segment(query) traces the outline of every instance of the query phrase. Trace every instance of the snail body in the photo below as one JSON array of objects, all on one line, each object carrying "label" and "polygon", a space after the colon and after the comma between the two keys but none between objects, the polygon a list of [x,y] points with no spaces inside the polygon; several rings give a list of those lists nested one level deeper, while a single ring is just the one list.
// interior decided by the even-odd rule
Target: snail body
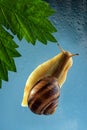
[{"label": "snail body", "polygon": [[[38,95],[40,96],[38,96],[37,97],[36,89],[38,92],[38,87],[35,86],[38,86],[38,82],[39,83],[39,87],[43,90],[43,86],[46,86],[46,84],[47,84],[54,79],[55,79],[55,80],[54,84],[56,83],[56,85],[50,85],[52,84],[50,83],[49,87],[47,85],[47,89],[48,88],[50,88],[50,86],[56,86],[56,88],[57,94],[56,94],[58,97],[56,97],[56,101],[55,101],[54,105],[50,106],[53,108],[53,111],[51,110],[48,111],[47,114],[50,114],[54,112],[57,105],[58,98],[59,92],[59,88],[61,88],[66,79],[68,71],[72,65],[73,63],[72,56],[76,55],[78,54],[71,54],[70,52],[63,50],[59,45],[59,49],[61,50],[60,54],[57,55],[45,62],[40,65],[32,72],[28,78],[24,91],[24,97],[23,95],[22,106],[28,107],[27,106],[35,113],[38,114],[43,114],[45,113],[46,115],[46,112],[45,108],[49,108],[47,106],[43,107],[44,105],[41,104],[39,105],[38,104],[37,102],[37,106],[38,106],[42,106],[43,110],[40,108],[38,108],[34,110],[34,105],[31,104],[33,104],[31,99],[33,99],[33,97],[38,99],[38,97],[40,97],[41,98],[40,102],[46,97],[44,95],[44,98],[41,95],[41,91]],[[55,91],[55,87],[52,88],[52,92],[53,92],[54,92]],[[45,84],[44,85],[42,84],[43,80],[45,80]],[[49,100],[50,98],[51,97],[47,98]],[[54,94],[54,98],[55,96],[55,92]],[[44,101],[48,102],[45,100],[44,100]],[[43,93],[45,92],[42,92],[42,94]],[[36,100],[35,98],[35,100],[34,103]],[[48,104],[51,102],[47,103]],[[47,81],[46,79],[47,77]],[[51,77],[51,81],[50,79]],[[48,80],[49,78],[49,82]],[[53,96],[53,93],[52,93],[52,94]],[[44,102],[42,103],[44,104]]]}]

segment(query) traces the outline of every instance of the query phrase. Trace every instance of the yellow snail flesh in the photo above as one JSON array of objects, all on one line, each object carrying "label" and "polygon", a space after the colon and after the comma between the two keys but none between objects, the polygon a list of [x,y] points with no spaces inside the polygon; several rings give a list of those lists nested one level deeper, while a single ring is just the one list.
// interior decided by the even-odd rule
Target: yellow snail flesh
[{"label": "yellow snail flesh", "polygon": [[[35,91],[36,91],[36,89],[34,90],[35,83],[36,85],[40,80],[42,83],[42,78],[44,81],[44,76],[45,78],[45,79],[49,77],[51,77],[52,80],[52,76],[54,78],[56,78],[55,82],[57,81],[58,84],[56,84],[56,89],[58,86],[58,92],[57,97],[59,94],[59,87],[61,88],[66,79],[68,70],[69,70],[73,63],[72,56],[79,55],[77,54],[72,54],[68,51],[63,50],[59,45],[58,43],[58,46],[61,51],[60,54],[57,55],[45,62],[40,65],[32,72],[28,78],[28,79],[25,86],[23,99],[22,102],[22,106],[28,107],[27,106],[31,109],[32,107],[32,96],[33,94],[34,98],[38,98],[38,97],[42,98],[41,95],[37,95]],[[37,114],[51,114],[56,110],[50,110],[51,112],[48,111],[47,113],[45,112],[43,112],[45,108],[42,105],[43,109],[43,110],[39,108],[35,110],[30,110]],[[57,104],[58,103],[54,104],[53,109],[55,109],[57,105]],[[43,91],[43,83],[42,86],[40,86]],[[37,107],[39,107],[39,105],[37,102]],[[42,100],[44,99],[40,99],[40,101]],[[47,81],[48,82],[44,84],[46,84],[49,82]],[[50,103],[49,101],[48,105]],[[50,84],[49,87],[51,86]],[[48,100],[50,99],[49,97]],[[57,98],[56,100],[58,100]],[[34,107],[33,109],[35,109]]]}]

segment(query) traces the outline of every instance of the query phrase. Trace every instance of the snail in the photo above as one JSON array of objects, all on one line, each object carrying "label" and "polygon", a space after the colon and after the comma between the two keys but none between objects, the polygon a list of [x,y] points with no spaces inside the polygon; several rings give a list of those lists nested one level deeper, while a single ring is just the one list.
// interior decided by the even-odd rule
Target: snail
[{"label": "snail", "polygon": [[33,113],[41,115],[42,114],[46,115],[53,114],[55,112],[58,105],[58,99],[60,95],[60,89],[64,83],[66,79],[68,71],[71,67],[73,63],[72,57],[79,54],[73,54],[68,51],[63,50],[63,47],[62,49],[58,43],[58,46],[61,52],[57,55],[45,62],[38,66],[30,75],[27,80],[24,91],[24,94],[22,102],[22,106],[29,107],[30,109]]}]

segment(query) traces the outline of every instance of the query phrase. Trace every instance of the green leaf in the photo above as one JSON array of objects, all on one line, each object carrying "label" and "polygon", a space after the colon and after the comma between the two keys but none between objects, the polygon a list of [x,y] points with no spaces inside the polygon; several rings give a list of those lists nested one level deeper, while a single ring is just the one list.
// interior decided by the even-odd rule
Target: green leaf
[{"label": "green leaf", "polygon": [[0,78],[0,89],[2,85],[2,80]]},{"label": "green leaf", "polygon": [[[57,41],[54,36],[53,33],[57,31],[55,27],[54,27],[49,19],[49,18],[54,12],[54,11],[49,5],[49,4],[42,0],[0,0],[0,88],[2,84],[2,80],[8,81],[8,71],[12,71],[16,72],[16,67],[15,63],[14,58],[17,57],[21,56],[19,52],[16,49],[18,46],[13,39],[14,39],[14,35],[16,35],[20,41],[21,40],[24,38],[30,43],[34,45],[35,45],[36,41],[38,40],[46,45],[48,41],[54,42],[58,42]],[[11,31],[11,35],[10,33]]]},{"label": "green leaf", "polygon": [[13,58],[16,57],[17,57],[21,56],[17,50],[15,49],[19,46],[13,41],[13,37],[7,32],[6,31],[1,25],[0,28],[0,85],[2,81],[3,80],[8,81],[8,72],[9,70],[12,71],[16,72],[16,68],[15,63]]},{"label": "green leaf", "polygon": [[0,60],[0,79],[2,79],[6,81],[8,81],[8,73],[5,63]]},{"label": "green leaf", "polygon": [[[33,0],[35,1],[29,0],[15,0],[13,3],[13,0],[5,0],[0,2],[0,12],[1,18],[0,23],[6,27],[6,28],[11,30],[14,33],[12,34],[16,34],[19,39],[25,38],[27,41],[33,43],[31,44],[35,44],[36,40],[42,41],[41,42],[46,44],[48,40],[50,41],[57,42],[57,41],[53,35],[52,33],[58,31],[55,28],[48,19],[48,17],[54,13],[54,10],[45,2],[41,0]],[[9,6],[9,3],[11,3],[11,6]],[[49,35],[50,35],[50,37],[46,36]]]}]

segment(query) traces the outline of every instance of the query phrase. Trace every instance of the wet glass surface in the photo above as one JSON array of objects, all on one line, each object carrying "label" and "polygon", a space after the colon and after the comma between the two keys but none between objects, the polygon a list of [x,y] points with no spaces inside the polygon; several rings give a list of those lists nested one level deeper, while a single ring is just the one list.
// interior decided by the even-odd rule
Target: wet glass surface
[{"label": "wet glass surface", "polygon": [[[48,0],[48,1],[53,8],[55,9],[56,13],[53,17],[52,20],[54,24],[57,28],[58,30],[59,36],[62,35],[68,39],[69,41],[69,38],[71,42],[69,43],[77,44],[82,47],[82,49],[87,47],[87,0],[63,0],[65,1],[59,0],[60,1],[56,0],[54,3],[54,0]],[[87,49],[83,50],[86,51],[86,50]],[[67,36],[68,33],[68,38]]]},{"label": "wet glass surface", "polygon": [[73,65],[68,74],[67,79],[60,92],[60,96],[57,110],[54,115],[48,116],[39,116],[34,114],[27,108],[25,108],[21,107],[21,103],[23,95],[24,88],[28,75],[32,72],[35,67],[45,61],[54,56],[60,52],[58,49],[57,45],[55,43],[51,43],[49,42],[47,46],[43,45],[38,42],[36,46],[33,46],[29,44],[24,40],[21,41],[23,42],[19,42],[15,36],[15,40],[19,45],[20,47],[18,48],[19,52],[23,55],[21,56],[23,57],[15,59],[16,64],[17,68],[17,73],[13,73],[9,72],[9,83],[3,82],[3,87],[0,91],[0,130],[54,130],[86,130],[87,128],[87,0],[47,0],[51,6],[55,9],[56,13],[50,18],[55,26],[57,28],[58,32],[54,34],[60,44],[64,49],[69,51],[73,53],[79,53],[79,56],[73,57]]}]

